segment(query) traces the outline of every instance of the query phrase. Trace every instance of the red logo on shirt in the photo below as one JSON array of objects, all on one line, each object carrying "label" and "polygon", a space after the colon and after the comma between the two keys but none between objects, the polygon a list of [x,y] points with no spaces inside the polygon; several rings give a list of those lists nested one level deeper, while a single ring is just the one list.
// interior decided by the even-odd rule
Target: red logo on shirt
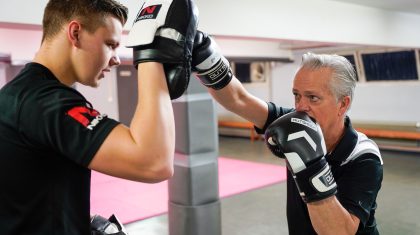
[{"label": "red logo on shirt", "polygon": [[75,107],[68,111],[67,114],[81,124],[87,128],[87,129],[92,130],[101,120],[107,116],[106,114],[101,115],[98,111],[82,106],[78,106],[80,107]]}]

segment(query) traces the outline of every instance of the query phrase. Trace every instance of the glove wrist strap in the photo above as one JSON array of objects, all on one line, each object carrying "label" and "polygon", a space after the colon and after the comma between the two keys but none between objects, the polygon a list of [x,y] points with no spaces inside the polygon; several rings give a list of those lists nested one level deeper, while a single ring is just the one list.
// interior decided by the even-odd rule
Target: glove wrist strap
[{"label": "glove wrist strap", "polygon": [[306,203],[321,200],[336,194],[337,190],[337,186],[329,165],[323,156],[320,160],[315,162],[309,166],[305,169],[293,175],[294,178],[302,198]]},{"label": "glove wrist strap", "polygon": [[227,61],[223,56],[213,67],[206,71],[198,71],[197,76],[205,86],[210,87],[217,90],[221,89],[227,85],[228,85],[231,80],[233,76],[232,70],[231,69]]}]

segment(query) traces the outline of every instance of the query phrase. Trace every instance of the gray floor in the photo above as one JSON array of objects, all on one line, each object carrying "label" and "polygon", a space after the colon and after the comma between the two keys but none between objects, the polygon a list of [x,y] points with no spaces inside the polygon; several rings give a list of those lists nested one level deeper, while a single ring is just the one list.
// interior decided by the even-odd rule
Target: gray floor
[{"label": "gray floor", "polygon": [[[384,181],[378,198],[377,221],[381,234],[388,235],[409,235],[420,234],[420,153],[405,153],[389,151],[382,151],[384,163]],[[288,234],[285,210],[285,183],[281,183],[222,199],[221,198],[222,235],[259,235]],[[265,147],[262,141],[251,142],[245,138],[220,137],[220,155],[233,158],[252,161],[284,165],[284,161],[274,157]],[[168,235],[167,220],[167,215],[162,215],[125,225],[131,235]]]}]

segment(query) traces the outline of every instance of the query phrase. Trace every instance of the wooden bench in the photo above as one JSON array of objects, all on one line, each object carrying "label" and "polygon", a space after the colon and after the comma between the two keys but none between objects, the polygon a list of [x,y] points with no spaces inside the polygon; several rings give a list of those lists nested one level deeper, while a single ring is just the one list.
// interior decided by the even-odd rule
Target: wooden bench
[{"label": "wooden bench", "polygon": [[372,129],[366,128],[356,128],[356,130],[365,134],[368,136],[372,137],[385,138],[397,139],[408,140],[415,140],[419,141],[420,139],[420,132],[405,131],[389,130]]},{"label": "wooden bench", "polygon": [[260,139],[260,135],[256,133],[255,128],[254,130],[254,125],[250,122],[229,121],[218,121],[218,126],[220,127],[229,128],[248,129],[250,132],[250,140],[252,141]]},{"label": "wooden bench", "polygon": [[[393,140],[402,140],[415,141],[417,146],[407,146],[384,144],[380,144],[380,149],[393,150],[415,152],[420,152],[420,132],[409,130],[391,130],[375,128],[361,127],[355,127],[356,130],[365,134],[371,138],[377,138]],[[249,122],[233,121],[218,121],[218,126],[224,128],[230,128],[245,129],[249,130],[250,134],[250,140],[252,141],[262,139],[259,134],[256,133],[253,123]]]},{"label": "wooden bench", "polygon": [[395,140],[402,140],[415,141],[417,146],[408,146],[396,145],[384,144],[378,146],[382,149],[403,151],[416,152],[420,152],[420,132],[415,131],[401,130],[393,130],[381,129],[361,127],[356,127],[355,129],[371,138],[377,138]]}]

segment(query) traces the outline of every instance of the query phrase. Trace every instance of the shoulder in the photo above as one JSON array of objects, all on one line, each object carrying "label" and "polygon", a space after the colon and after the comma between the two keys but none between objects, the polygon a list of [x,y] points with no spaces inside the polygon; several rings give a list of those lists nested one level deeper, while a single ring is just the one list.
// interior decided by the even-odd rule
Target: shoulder
[{"label": "shoulder", "polygon": [[19,88],[19,96],[15,97],[16,102],[16,115],[17,121],[27,128],[32,123],[37,123],[41,128],[41,124],[50,125],[47,123],[56,123],[68,116],[68,112],[72,110],[76,107],[84,107],[91,108],[91,104],[85,99],[85,97],[76,90],[61,83],[57,80],[48,78],[30,78],[30,85],[23,86]]},{"label": "shoulder", "polygon": [[[275,104],[271,102],[267,102],[269,114],[268,113],[269,117],[267,121],[271,121],[271,122],[284,115],[293,111],[295,110],[292,108],[287,108],[275,105]],[[271,116],[271,120],[270,118]]]},{"label": "shoulder", "polygon": [[261,129],[255,127],[256,132],[260,134],[263,134],[269,125],[277,119],[282,116],[295,110],[292,108],[286,108],[278,106],[271,102],[267,102],[268,110],[268,115],[266,121],[263,128]]},{"label": "shoulder", "polygon": [[360,160],[368,158],[371,158],[372,160],[379,161],[380,165],[383,165],[383,161],[381,155],[381,154],[377,145],[374,141],[368,138],[365,134],[358,132],[357,133],[357,142],[353,150],[346,159],[346,160],[341,163],[341,165],[345,165],[351,162],[353,162],[359,159]]},{"label": "shoulder", "polygon": [[58,103],[72,98],[82,100],[86,99],[76,90],[61,83],[52,73],[49,69],[40,64],[34,63],[28,63],[11,82],[6,85],[4,91],[7,95],[13,99],[15,104],[21,103],[23,105],[27,105],[25,104],[40,106],[49,104],[53,102]]}]

